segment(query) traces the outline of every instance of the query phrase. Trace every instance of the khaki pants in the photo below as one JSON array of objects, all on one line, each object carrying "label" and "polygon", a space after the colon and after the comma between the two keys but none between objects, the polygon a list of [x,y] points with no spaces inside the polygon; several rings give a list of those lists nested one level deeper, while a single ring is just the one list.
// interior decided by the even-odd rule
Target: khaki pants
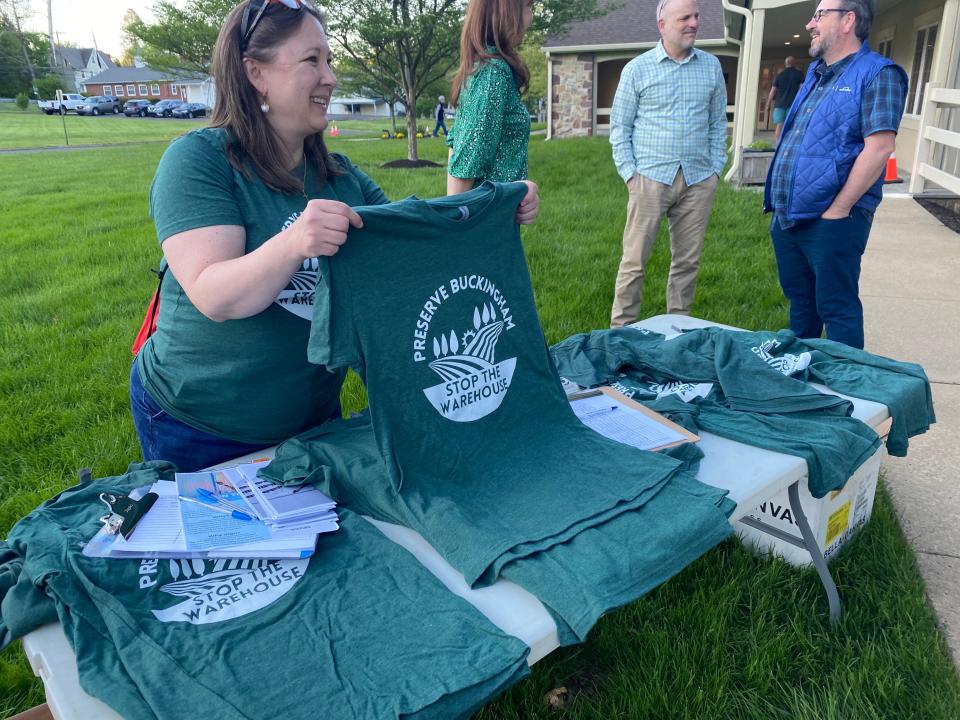
[{"label": "khaki pants", "polygon": [[629,200],[623,239],[623,253],[616,281],[614,302],[611,314],[611,327],[621,327],[637,320],[641,306],[646,267],[663,217],[668,217],[671,248],[671,263],[667,287],[667,313],[688,315],[695,293],[699,263],[706,228],[719,178],[716,174],[690,187],[686,183],[681,169],[670,186],[637,174],[628,181]]}]

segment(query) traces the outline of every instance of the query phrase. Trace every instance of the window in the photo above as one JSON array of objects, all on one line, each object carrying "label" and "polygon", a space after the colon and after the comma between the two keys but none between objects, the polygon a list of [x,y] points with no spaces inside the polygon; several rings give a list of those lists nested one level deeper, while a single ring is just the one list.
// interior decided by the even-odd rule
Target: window
[{"label": "window", "polygon": [[[124,89],[123,85],[115,85],[114,88],[114,94],[118,97],[123,96],[124,94]],[[133,93],[129,93],[127,94],[131,94]]]},{"label": "window", "polygon": [[146,97],[148,93],[147,90],[147,85],[142,83],[138,85],[138,89],[139,95]]},{"label": "window", "polygon": [[922,110],[925,86],[929,80],[934,54],[938,25],[934,24],[917,30],[914,56],[910,74],[910,79],[906,109],[907,113],[918,115]]},{"label": "window", "polygon": [[127,96],[131,97],[136,96],[136,88],[134,84],[126,84],[126,92]]},{"label": "window", "polygon": [[892,38],[888,38],[880,41],[877,46],[877,52],[881,55],[887,58],[892,58]]},{"label": "window", "polygon": [[158,83],[152,83],[150,88],[152,97],[153,96],[159,96],[160,94],[160,87]]},{"label": "window", "polygon": [[178,98],[179,94],[178,85],[175,83],[171,83],[170,88],[171,95]]}]

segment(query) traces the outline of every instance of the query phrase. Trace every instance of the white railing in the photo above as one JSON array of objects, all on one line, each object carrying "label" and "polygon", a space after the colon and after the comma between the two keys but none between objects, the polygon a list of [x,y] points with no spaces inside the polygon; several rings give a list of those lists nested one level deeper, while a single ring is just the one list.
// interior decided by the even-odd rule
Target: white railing
[{"label": "white railing", "polygon": [[960,89],[950,89],[941,87],[935,83],[928,83],[925,90],[912,176],[909,190],[912,195],[924,192],[926,181],[930,181],[953,193],[960,195],[960,174],[955,174],[934,165],[935,145],[960,151],[960,133],[945,129],[936,125],[939,110],[939,122],[944,123],[950,108],[960,108]]}]

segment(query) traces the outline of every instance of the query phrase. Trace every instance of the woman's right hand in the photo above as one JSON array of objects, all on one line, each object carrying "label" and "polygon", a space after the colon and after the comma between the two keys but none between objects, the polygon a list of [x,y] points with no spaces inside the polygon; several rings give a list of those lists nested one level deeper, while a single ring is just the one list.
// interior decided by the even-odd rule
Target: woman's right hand
[{"label": "woman's right hand", "polygon": [[292,247],[297,256],[302,259],[334,255],[345,242],[350,227],[363,228],[363,222],[360,216],[349,206],[340,201],[322,200],[309,200],[305,209],[289,229]]},{"label": "woman's right hand", "polygon": [[248,317],[262,311],[273,302],[305,260],[323,255],[333,256],[345,242],[350,226],[362,227],[362,220],[356,212],[342,202],[327,200],[311,200],[297,219],[291,225],[245,255],[245,229],[241,226],[214,226],[199,228],[174,235],[164,240],[163,247],[170,269],[195,307],[211,320],[218,321]]}]

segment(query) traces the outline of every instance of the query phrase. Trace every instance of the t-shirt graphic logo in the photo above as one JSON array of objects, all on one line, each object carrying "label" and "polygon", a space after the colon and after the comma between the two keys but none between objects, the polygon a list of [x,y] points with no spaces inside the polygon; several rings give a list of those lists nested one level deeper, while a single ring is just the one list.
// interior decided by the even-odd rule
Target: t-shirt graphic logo
[{"label": "t-shirt graphic logo", "polygon": [[319,263],[318,258],[309,258],[303,261],[301,268],[296,271],[286,287],[278,295],[275,302],[281,307],[308,321],[312,318],[318,273]]},{"label": "t-shirt graphic logo", "polygon": [[142,560],[140,570],[140,588],[145,589],[156,586],[161,572],[169,572],[170,581],[158,586],[159,591],[178,600],[175,604],[152,612],[159,621],[166,623],[186,622],[195,625],[211,624],[237,618],[266,607],[287,593],[304,576],[309,559],[284,560],[220,559],[215,560],[189,559],[168,561],[156,560]]},{"label": "t-shirt graphic logo", "polygon": [[[319,265],[319,260],[315,258],[308,258],[303,261],[301,268],[296,271],[287,285],[278,295],[275,301],[279,306],[308,321],[312,319]],[[295,211],[282,225],[281,230],[285,230],[294,223],[301,213]]]},{"label": "t-shirt graphic logo", "polygon": [[779,357],[772,355],[773,351],[780,347],[782,343],[774,339],[762,342],[760,346],[751,347],[751,351],[757,355],[773,368],[787,376],[795,375],[804,371],[811,364],[812,358],[810,352],[803,352],[798,355],[787,353]]},{"label": "t-shirt graphic logo", "polygon": [[507,326],[506,320],[500,318],[493,303],[485,302],[473,309],[472,326],[460,334],[455,330],[431,337],[433,360],[427,364],[444,382],[424,389],[424,393],[436,410],[446,418],[458,422],[467,422],[479,419],[496,410],[500,405],[511,383],[516,363],[515,357],[496,363],[495,350],[501,334]]},{"label": "t-shirt graphic logo", "polygon": [[650,385],[650,391],[656,393],[658,401],[659,400],[670,395],[677,395],[683,402],[690,403],[699,398],[705,398],[709,395],[713,388],[713,383],[700,383],[696,384],[681,382],[668,382],[660,384],[654,383]]}]

